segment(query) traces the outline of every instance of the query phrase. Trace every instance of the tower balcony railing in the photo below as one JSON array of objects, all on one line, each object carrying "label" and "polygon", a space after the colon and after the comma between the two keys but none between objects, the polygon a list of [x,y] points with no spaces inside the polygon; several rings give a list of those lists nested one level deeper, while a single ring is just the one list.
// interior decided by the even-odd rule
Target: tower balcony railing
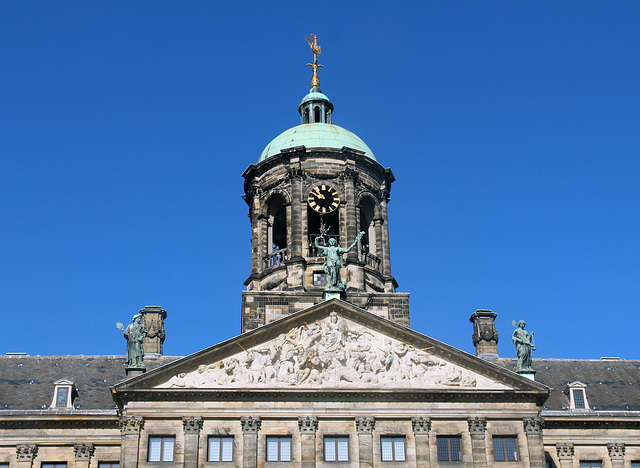
[{"label": "tower balcony railing", "polygon": [[287,260],[287,250],[285,247],[284,249],[280,249],[266,255],[265,254],[264,260],[267,268],[271,268],[279,265],[283,263]]},{"label": "tower balcony railing", "polygon": [[[319,249],[316,248],[315,243],[316,238],[321,236],[318,234],[310,234],[309,237],[309,257],[316,257],[323,256]],[[320,239],[319,244],[323,246],[328,245],[329,239],[335,239],[338,246],[339,244],[339,235],[326,235]]]},{"label": "tower balcony railing", "polygon": [[375,255],[371,253],[365,251],[361,251],[360,254],[360,260],[371,267],[377,270],[379,270],[380,269],[381,259]]}]

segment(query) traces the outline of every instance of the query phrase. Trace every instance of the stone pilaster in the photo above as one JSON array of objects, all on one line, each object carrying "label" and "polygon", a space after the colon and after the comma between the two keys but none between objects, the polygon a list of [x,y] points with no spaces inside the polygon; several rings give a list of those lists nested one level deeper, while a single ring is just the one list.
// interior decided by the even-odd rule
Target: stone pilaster
[{"label": "stone pilaster", "polygon": [[472,340],[476,350],[476,356],[483,357],[499,357],[497,345],[498,341],[498,334],[495,327],[495,319],[497,314],[489,310],[477,310],[469,319],[473,324],[473,331]]},{"label": "stone pilaster", "polygon": [[557,455],[559,459],[560,464],[560,468],[572,468],[573,464],[574,450],[574,443],[557,443],[556,446]]},{"label": "stone pilaster", "polygon": [[291,234],[290,247],[291,245],[290,259],[297,261],[302,260],[302,247],[303,243],[302,234],[302,211],[304,202],[302,199],[302,181],[303,173],[299,166],[299,160],[296,158],[292,158],[291,165],[288,169],[289,176],[291,181],[291,206],[292,204],[291,226],[287,228]]},{"label": "stone pilaster", "polygon": [[317,417],[306,416],[306,417],[298,417],[298,424],[301,435],[301,468],[312,468],[316,466],[316,461],[315,438],[318,425],[318,421]]},{"label": "stone pilaster", "polygon": [[260,417],[242,417],[241,422],[243,433],[243,468],[256,468],[258,461],[257,455],[258,445],[258,433],[261,427],[261,421]]},{"label": "stone pilaster", "polygon": [[544,422],[541,417],[525,417],[523,420],[524,429],[527,437],[530,465],[533,468],[544,468],[546,463],[545,460],[545,453],[542,438],[542,427]]},{"label": "stone pilaster", "polygon": [[354,419],[358,436],[359,453],[360,467],[366,467],[373,468],[373,431],[375,427],[375,419],[372,417],[362,417]]},{"label": "stone pilaster", "polygon": [[17,464],[18,468],[31,468],[36,457],[38,452],[38,446],[35,444],[18,444],[16,448],[17,460]]},{"label": "stone pilaster", "polygon": [[[357,172],[354,168],[355,166],[352,160],[347,162],[349,166],[343,173],[344,187],[345,195],[346,221],[345,225],[346,229],[346,238],[343,244],[345,248],[350,245],[356,237],[358,233],[357,227],[359,222],[357,218],[357,212],[355,198],[355,180],[358,176]],[[347,262],[358,262],[358,248],[354,247],[351,251],[347,253],[346,258]]]},{"label": "stone pilaster", "polygon": [[417,468],[430,468],[431,466],[430,458],[429,435],[431,428],[431,419],[427,417],[413,417],[411,421],[415,440],[416,462]]},{"label": "stone pilaster", "polygon": [[486,426],[487,422],[485,418],[476,417],[472,418],[468,418],[468,425],[472,443],[472,447],[473,467],[487,467],[487,459],[486,442],[485,438],[486,434]]},{"label": "stone pilaster", "polygon": [[120,467],[134,467],[138,466],[139,443],[140,439],[140,432],[144,425],[144,421],[142,417],[128,416],[124,416],[120,418],[119,424],[121,432],[121,450]]},{"label": "stone pilaster", "polygon": [[608,443],[607,446],[608,451],[611,462],[612,468],[624,468],[625,450],[625,443]]},{"label": "stone pilaster", "polygon": [[199,436],[203,423],[202,417],[183,417],[182,421],[184,433],[184,468],[198,468],[199,441]]},{"label": "stone pilaster", "polygon": [[74,445],[75,459],[75,468],[88,468],[90,463],[91,458],[95,451],[95,446],[90,443],[78,443]]}]

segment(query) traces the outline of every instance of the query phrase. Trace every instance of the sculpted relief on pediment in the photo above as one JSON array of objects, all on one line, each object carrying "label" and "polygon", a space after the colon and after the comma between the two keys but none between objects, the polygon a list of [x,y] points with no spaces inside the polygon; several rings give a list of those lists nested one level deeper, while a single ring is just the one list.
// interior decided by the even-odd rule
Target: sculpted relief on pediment
[{"label": "sculpted relief on pediment", "polygon": [[239,352],[216,362],[201,365],[193,372],[176,374],[158,388],[296,388],[361,388],[365,387],[430,389],[435,388],[508,388],[503,385],[467,369],[457,366],[430,353],[428,349],[420,349],[361,326],[339,316],[335,312],[325,319],[291,329],[270,342],[245,350],[238,344]]}]

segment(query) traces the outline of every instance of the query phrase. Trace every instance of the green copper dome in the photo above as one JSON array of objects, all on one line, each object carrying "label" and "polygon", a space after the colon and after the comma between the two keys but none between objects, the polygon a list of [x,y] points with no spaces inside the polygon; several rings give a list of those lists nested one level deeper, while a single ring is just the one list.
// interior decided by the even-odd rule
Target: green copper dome
[{"label": "green copper dome", "polygon": [[279,135],[269,143],[263,151],[258,162],[261,162],[270,157],[280,154],[280,150],[304,145],[307,148],[325,148],[340,149],[347,147],[365,152],[365,156],[375,161],[376,159],[369,147],[355,134],[341,127],[335,125],[324,123],[309,123],[296,126],[287,130]]}]

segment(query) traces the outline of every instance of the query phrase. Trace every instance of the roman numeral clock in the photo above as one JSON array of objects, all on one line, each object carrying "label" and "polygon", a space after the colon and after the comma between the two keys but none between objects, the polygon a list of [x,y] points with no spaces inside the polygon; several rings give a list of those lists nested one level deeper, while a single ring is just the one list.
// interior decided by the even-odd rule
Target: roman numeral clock
[{"label": "roman numeral clock", "polygon": [[309,207],[316,212],[320,214],[324,214],[331,213],[337,209],[340,203],[340,198],[336,189],[330,185],[320,184],[312,188],[308,195],[307,200]]}]

